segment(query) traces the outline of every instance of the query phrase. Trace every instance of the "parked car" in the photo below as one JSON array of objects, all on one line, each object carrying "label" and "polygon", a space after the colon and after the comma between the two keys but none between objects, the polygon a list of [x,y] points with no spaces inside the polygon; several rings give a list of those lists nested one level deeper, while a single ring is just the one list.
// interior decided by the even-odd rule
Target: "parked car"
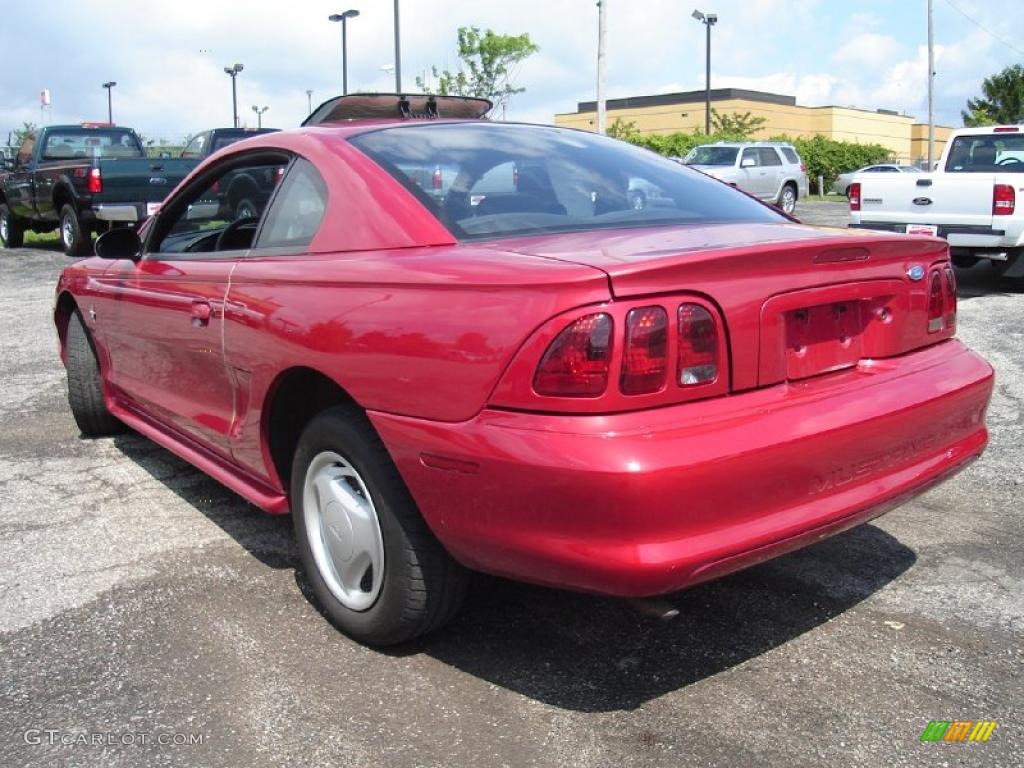
[{"label": "parked car", "polygon": [[1024,126],[1006,125],[961,129],[953,132],[945,147],[936,172],[909,175],[881,174],[860,177],[851,185],[849,196],[852,228],[944,237],[949,243],[954,263],[963,267],[971,266],[983,259],[989,259],[999,273],[1008,277],[1024,277],[1024,210],[1017,207],[1018,191],[1024,191]]},{"label": "parked car", "polygon": [[58,227],[65,254],[79,256],[91,251],[91,232],[105,232],[114,223],[143,221],[175,185],[197,164],[193,161],[178,159],[147,159],[139,138],[131,129],[104,124],[85,124],[46,126],[36,135],[27,137],[18,150],[13,170],[0,175],[0,246],[20,247],[26,230],[45,232]]},{"label": "parked car", "polygon": [[[197,168],[140,230],[116,229],[99,239],[96,257],[66,267],[56,287],[55,321],[68,380],[70,410],[84,435],[108,434],[127,425],[174,452],[271,514],[292,513],[303,570],[327,617],[350,636],[372,645],[400,642],[443,625],[458,609],[470,569],[577,591],[629,597],[660,595],[763,561],[871,519],[955,473],[983,451],[993,370],[955,337],[956,296],[945,242],[805,227],[726,185],[627,143],[581,131],[447,117],[449,104],[484,114],[490,102],[361,95],[356,100],[362,120],[347,120],[346,97],[316,112],[305,128],[269,134],[229,147]],[[260,221],[221,220],[201,203],[226,176],[248,167],[284,172]],[[429,194],[402,169],[441,165],[459,169],[443,200]],[[637,179],[656,186],[672,204],[636,208],[628,194]],[[474,186],[494,171],[480,201],[471,205]]]},{"label": "parked car", "polygon": [[799,198],[809,193],[806,168],[792,144],[781,142],[718,142],[714,144],[696,146],[683,159],[683,163],[732,185],[762,200],[776,205],[788,214],[792,214]]},{"label": "parked car", "polygon": [[865,166],[856,170],[840,174],[832,185],[831,191],[836,194],[847,195],[849,186],[859,174],[870,173],[921,173],[922,169],[913,165],[905,165],[893,163],[884,163]]}]

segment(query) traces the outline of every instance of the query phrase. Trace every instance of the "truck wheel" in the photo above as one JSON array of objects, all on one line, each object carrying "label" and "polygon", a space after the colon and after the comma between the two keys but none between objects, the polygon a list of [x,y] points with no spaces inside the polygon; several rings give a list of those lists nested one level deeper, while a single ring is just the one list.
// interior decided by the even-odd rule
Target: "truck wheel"
[{"label": "truck wheel", "polygon": [[254,203],[249,198],[244,198],[236,206],[234,220],[249,218],[259,219],[259,211]]},{"label": "truck wheel", "polygon": [[22,246],[24,241],[24,227],[15,220],[7,204],[0,204],[0,247],[9,248],[17,248]]},{"label": "truck wheel", "polygon": [[352,406],[340,406],[324,411],[308,424],[299,440],[292,467],[290,493],[294,527],[302,565],[314,593],[328,618],[342,631],[360,642],[376,645],[397,644],[436,629],[453,617],[463,602],[468,573],[455,562],[429,530],[381,440],[362,411]]},{"label": "truck wheel", "polygon": [[786,183],[780,192],[777,204],[781,210],[788,214],[792,214],[795,209],[797,200],[797,192],[795,187],[790,183]]},{"label": "truck wheel", "polygon": [[60,235],[65,254],[72,257],[87,255],[91,250],[92,243],[88,230],[84,228],[74,207],[70,204],[66,204],[61,208],[60,225]]},{"label": "truck wheel", "polygon": [[66,340],[66,368],[68,388],[68,399],[71,412],[83,436],[96,437],[109,435],[124,431],[124,425],[108,412],[105,402],[97,357],[79,313],[75,311],[70,318]]}]

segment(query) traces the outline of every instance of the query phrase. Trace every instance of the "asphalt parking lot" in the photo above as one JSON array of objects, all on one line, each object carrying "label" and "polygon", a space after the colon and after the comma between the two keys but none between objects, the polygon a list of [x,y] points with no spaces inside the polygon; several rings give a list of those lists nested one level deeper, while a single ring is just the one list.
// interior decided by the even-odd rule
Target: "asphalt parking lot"
[{"label": "asphalt parking lot", "polygon": [[[802,551],[667,599],[681,614],[670,623],[639,614],[625,603],[479,578],[462,615],[442,632],[394,652],[363,649],[335,631],[307,600],[287,518],[269,518],[169,453],[134,435],[91,441],[80,438],[65,404],[65,382],[50,318],[53,286],[66,257],[51,249],[0,251],[0,311],[4,319],[0,399],[0,762],[4,766],[96,765],[575,766],[1024,765],[1024,534],[1021,527],[1024,460],[1024,281],[999,280],[985,264],[961,273],[960,336],[992,362],[999,380],[989,415],[991,442],[986,456],[951,481],[876,521]],[[923,743],[918,739],[930,720],[998,720],[988,743]],[[810,222],[843,223],[845,205],[802,203],[797,213]],[[171,733],[202,744],[154,744]]]}]

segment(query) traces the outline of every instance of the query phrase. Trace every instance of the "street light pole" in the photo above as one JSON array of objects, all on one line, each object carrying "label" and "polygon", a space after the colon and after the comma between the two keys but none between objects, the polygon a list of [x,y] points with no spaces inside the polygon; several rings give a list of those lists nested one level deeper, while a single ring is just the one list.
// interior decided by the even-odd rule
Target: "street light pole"
[{"label": "street light pole", "polygon": [[236,77],[244,68],[241,63],[237,63],[232,67],[225,67],[224,72],[230,76],[232,80],[233,126],[238,129],[239,123],[237,108],[237,100]]},{"label": "street light pole", "polygon": [[347,20],[358,16],[360,12],[354,9],[349,9],[340,14],[333,14],[328,17],[330,22],[341,22],[342,38],[342,63],[343,95],[347,94]]},{"label": "street light pole", "polygon": [[928,0],[927,7],[928,67],[928,123],[927,172],[933,171],[935,135],[934,112],[934,45],[933,22],[933,0]]},{"label": "street light pole", "polygon": [[597,132],[601,135],[606,135],[606,103],[605,94],[606,72],[606,45],[607,41],[606,24],[606,4],[609,0],[598,0],[598,44],[597,67]]},{"label": "street light pole", "polygon": [[110,81],[102,84],[102,87],[106,89],[108,94],[108,123],[113,124],[112,115],[112,101],[111,92],[113,87],[118,84],[114,81]]},{"label": "street light pole", "polygon": [[401,60],[400,39],[399,0],[394,0],[394,27],[395,49],[395,81],[396,93],[402,93],[401,76]]},{"label": "street light pole", "polygon": [[257,105],[252,105],[252,110],[257,114],[258,122],[258,129],[262,129],[262,114],[266,112],[269,108],[269,106],[265,106],[261,109],[256,106]]},{"label": "street light pole", "polygon": [[312,89],[307,89],[306,91],[308,107],[308,114],[312,113],[311,99],[313,91]]},{"label": "street light pole", "polygon": [[710,86],[711,64],[711,27],[718,22],[717,14],[710,13],[706,14],[698,10],[693,10],[692,17],[705,25],[706,29],[706,76],[705,99],[705,135],[710,135],[711,119],[711,99]]}]

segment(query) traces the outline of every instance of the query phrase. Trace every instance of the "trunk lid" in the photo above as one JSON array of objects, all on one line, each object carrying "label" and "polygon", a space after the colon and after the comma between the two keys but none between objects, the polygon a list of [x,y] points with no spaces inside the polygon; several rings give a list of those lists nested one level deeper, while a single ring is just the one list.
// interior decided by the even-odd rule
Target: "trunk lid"
[{"label": "trunk lid", "polygon": [[606,272],[614,299],[632,299],[651,295],[688,294],[706,297],[719,307],[727,328],[733,391],[801,379],[900,354],[947,338],[952,332],[927,333],[927,290],[933,265],[947,260],[947,244],[939,239],[807,227],[795,224],[733,224],[634,230],[599,231],[501,242],[501,247],[555,259],[588,265]]}]

